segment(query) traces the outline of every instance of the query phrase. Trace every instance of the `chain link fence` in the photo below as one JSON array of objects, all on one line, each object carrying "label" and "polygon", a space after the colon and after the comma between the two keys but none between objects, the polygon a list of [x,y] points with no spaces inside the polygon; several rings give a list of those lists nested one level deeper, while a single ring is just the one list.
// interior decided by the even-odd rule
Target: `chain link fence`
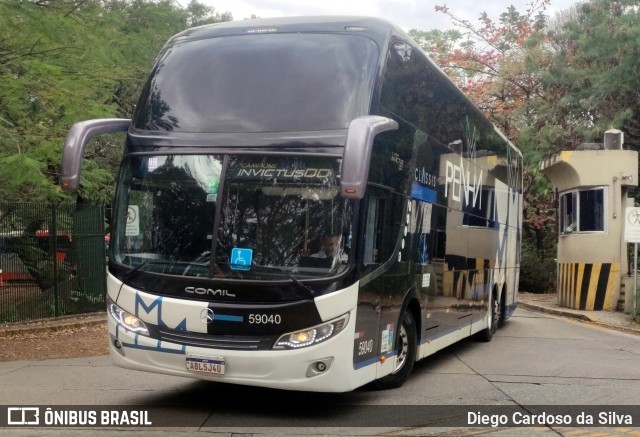
[{"label": "chain link fence", "polygon": [[16,322],[90,312],[103,311],[105,307],[106,281],[105,230],[104,207],[100,205],[48,204],[24,203],[0,203],[0,323]]}]

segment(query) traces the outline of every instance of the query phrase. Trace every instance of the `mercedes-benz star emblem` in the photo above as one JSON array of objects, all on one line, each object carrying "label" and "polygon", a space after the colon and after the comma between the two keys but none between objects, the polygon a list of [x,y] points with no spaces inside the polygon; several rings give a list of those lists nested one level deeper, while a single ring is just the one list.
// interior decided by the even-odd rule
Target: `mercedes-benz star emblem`
[{"label": "mercedes-benz star emblem", "polygon": [[210,308],[206,308],[201,311],[200,317],[202,322],[206,324],[213,322],[214,318],[214,313],[212,309]]}]

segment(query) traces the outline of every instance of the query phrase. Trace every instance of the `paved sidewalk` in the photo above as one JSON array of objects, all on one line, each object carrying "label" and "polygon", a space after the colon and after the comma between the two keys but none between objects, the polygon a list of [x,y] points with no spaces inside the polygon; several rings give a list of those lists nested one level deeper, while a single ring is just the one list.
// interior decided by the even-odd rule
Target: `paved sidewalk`
[{"label": "paved sidewalk", "polygon": [[540,294],[521,292],[518,295],[518,306],[522,308],[560,316],[573,318],[594,324],[638,335],[640,335],[640,323],[633,321],[632,315],[617,311],[595,311],[577,310],[560,307],[557,302],[557,294]]},{"label": "paved sidewalk", "polygon": [[31,333],[49,332],[81,327],[86,326],[91,326],[106,323],[106,312],[91,313],[65,316],[55,318],[43,319],[14,323],[0,324],[0,337]]}]

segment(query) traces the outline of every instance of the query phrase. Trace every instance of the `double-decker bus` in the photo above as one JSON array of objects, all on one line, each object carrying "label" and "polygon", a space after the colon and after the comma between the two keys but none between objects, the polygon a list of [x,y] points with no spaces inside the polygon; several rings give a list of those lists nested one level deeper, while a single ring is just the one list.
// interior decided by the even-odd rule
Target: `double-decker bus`
[{"label": "double-decker bus", "polygon": [[228,22],[189,29],[171,38],[159,54],[131,119],[92,120],[76,123],[67,134],[62,167],[61,187],[72,192],[78,188],[83,149],[92,136],[126,130],[126,143],[115,195],[108,263],[108,325],[112,363],[126,368],[238,384],[304,391],[345,392],[372,382],[380,388],[398,387],[408,379],[415,362],[472,334],[487,341],[517,306],[522,199],[522,156],[402,30],[384,20],[365,17],[301,17]]}]

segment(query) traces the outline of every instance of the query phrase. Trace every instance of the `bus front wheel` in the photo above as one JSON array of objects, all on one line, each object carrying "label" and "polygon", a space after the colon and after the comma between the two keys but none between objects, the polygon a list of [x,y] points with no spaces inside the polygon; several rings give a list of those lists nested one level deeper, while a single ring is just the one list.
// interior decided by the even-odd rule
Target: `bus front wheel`
[{"label": "bus front wheel", "polygon": [[414,365],[417,351],[417,339],[416,324],[411,312],[405,311],[402,317],[402,322],[396,340],[396,349],[397,353],[395,367],[392,373],[374,382],[376,388],[385,390],[395,388],[402,386],[409,376]]}]

